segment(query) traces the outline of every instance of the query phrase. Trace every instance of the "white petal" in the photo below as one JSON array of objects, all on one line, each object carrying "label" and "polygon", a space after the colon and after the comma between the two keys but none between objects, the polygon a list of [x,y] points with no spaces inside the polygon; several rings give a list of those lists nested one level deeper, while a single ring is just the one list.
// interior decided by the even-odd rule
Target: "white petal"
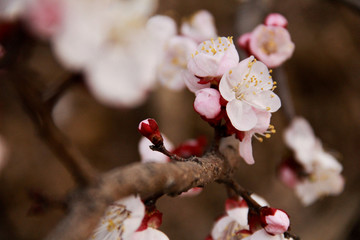
[{"label": "white petal", "polygon": [[216,222],[212,229],[211,234],[212,238],[215,240],[222,239],[224,232],[228,227],[230,224],[236,222],[232,217],[226,216],[216,221]]},{"label": "white petal", "polygon": [[281,101],[280,99],[274,92],[270,91],[260,91],[262,92],[255,94],[257,95],[251,94],[250,94],[246,97],[246,101],[250,104],[256,108],[263,110],[265,110],[271,112],[276,112],[281,106]]},{"label": "white petal", "polygon": [[252,152],[252,140],[251,142],[252,137],[250,134],[246,134],[248,135],[244,137],[244,138],[239,144],[239,153],[242,158],[243,158],[246,163],[250,165],[255,163]]},{"label": "white petal", "polygon": [[285,130],[284,135],[284,139],[286,144],[296,152],[307,152],[311,151],[314,147],[316,143],[316,139],[313,131],[310,125],[304,118],[300,117],[295,117],[292,121],[289,127]]},{"label": "white petal", "polygon": [[249,209],[246,207],[238,207],[227,211],[227,214],[235,220],[236,220],[237,223],[244,227],[248,225],[248,213]]},{"label": "white petal", "polygon": [[255,126],[257,122],[257,118],[255,113],[251,106],[247,104],[242,101],[235,99],[234,99],[227,104],[226,108],[227,114],[233,126],[238,130],[243,131],[247,131],[251,129]]},{"label": "white petal", "polygon": [[253,234],[243,239],[244,240],[282,240],[282,236],[280,235],[275,235],[275,236],[268,234],[264,229],[260,229],[262,230],[257,231]]},{"label": "white petal", "polygon": [[176,35],[176,25],[175,21],[171,18],[167,16],[161,15],[157,15],[152,17],[147,21],[146,28],[150,33],[150,34],[154,35],[157,40],[161,41],[165,41],[169,39],[171,37]]},{"label": "white petal", "polygon": [[256,194],[251,194],[251,198],[256,201],[259,205],[264,207],[265,206],[270,206],[268,202],[263,198]]},{"label": "white petal", "polygon": [[142,231],[136,232],[131,236],[131,238],[124,240],[169,240],[169,238],[162,232],[156,229],[149,227],[148,228]]},{"label": "white petal", "polygon": [[127,210],[130,211],[130,216],[125,220],[123,224],[124,228],[123,237],[125,238],[132,235],[140,226],[145,214],[145,207],[141,200],[139,196],[135,197],[136,196],[129,196],[129,197],[122,199],[116,203],[119,203],[125,205]]},{"label": "white petal", "polygon": [[195,93],[197,91],[204,88],[208,88],[210,87],[210,83],[204,84],[199,84],[199,78],[195,77],[193,74],[186,70],[185,70],[183,71],[182,72],[182,76],[186,85],[190,91]]}]

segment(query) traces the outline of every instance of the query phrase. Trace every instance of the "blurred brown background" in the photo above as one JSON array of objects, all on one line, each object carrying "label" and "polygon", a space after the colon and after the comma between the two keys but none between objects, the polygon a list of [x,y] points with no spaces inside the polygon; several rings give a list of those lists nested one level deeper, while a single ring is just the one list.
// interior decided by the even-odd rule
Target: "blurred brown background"
[{"label": "blurred brown background", "polygon": [[[182,16],[187,16],[199,9],[207,9],[214,15],[219,35],[236,36],[253,28],[270,12],[280,12],[288,18],[289,29],[296,46],[293,58],[284,65],[297,113],[307,118],[328,150],[334,150],[344,167],[343,173],[346,179],[346,187],[344,193],[338,197],[325,198],[306,208],[302,206],[293,193],[276,179],[275,170],[286,150],[283,144],[281,134],[287,123],[281,110],[274,114],[272,121],[278,133],[263,143],[254,142],[256,164],[249,167],[243,162],[237,178],[242,185],[264,197],[275,207],[285,209],[291,217],[292,232],[307,240],[332,240],[359,239],[360,191],[358,184],[360,177],[360,11],[335,1],[305,0],[272,0],[226,1],[162,0],[158,13],[170,15],[180,21]],[[55,115],[59,126],[92,163],[101,170],[138,161],[137,146],[140,136],[137,131],[138,122],[147,117],[156,118],[163,132],[176,144],[202,133],[211,138],[212,130],[194,113],[192,107],[194,96],[185,90],[178,93],[159,87],[157,91],[150,94],[147,103],[135,109],[115,109],[100,105],[81,84],[77,84],[62,98],[55,110]],[[0,174],[0,239],[41,239],[62,217],[65,212],[55,209],[50,209],[42,214],[32,216],[27,213],[31,203],[27,194],[29,190],[35,190],[55,199],[63,199],[75,186],[70,176],[58,160],[41,141],[21,106],[12,84],[2,76],[0,92],[0,106],[1,116],[0,133],[6,141],[9,149],[7,165]],[[211,229],[214,219],[222,213],[226,192],[219,184],[210,184],[199,196],[192,198],[176,198],[162,197],[157,206],[163,213],[163,224],[161,228],[172,240],[191,240],[204,239]],[[29,65],[45,79],[56,81],[67,75],[54,58],[48,45],[39,41],[33,51]]]}]

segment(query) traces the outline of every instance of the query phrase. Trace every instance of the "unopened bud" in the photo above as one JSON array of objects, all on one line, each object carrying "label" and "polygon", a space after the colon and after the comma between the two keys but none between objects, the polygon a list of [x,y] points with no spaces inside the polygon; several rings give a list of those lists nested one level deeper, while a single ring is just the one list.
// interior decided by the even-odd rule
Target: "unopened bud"
[{"label": "unopened bud", "polygon": [[276,235],[281,234],[287,231],[289,227],[290,223],[289,217],[286,212],[283,211],[279,209],[266,207],[264,207],[260,209],[260,217],[261,223],[266,232],[270,234]]},{"label": "unopened bud", "polygon": [[140,122],[138,128],[139,132],[145,137],[149,139],[154,145],[158,146],[163,144],[163,138],[159,130],[159,128],[157,123],[154,119],[148,118],[150,119],[146,119]]},{"label": "unopened bud", "polygon": [[286,18],[282,15],[277,13],[272,13],[267,16],[265,20],[265,25],[270,26],[276,26],[286,28],[288,24],[288,22]]},{"label": "unopened bud", "polygon": [[219,91],[216,90],[211,88],[203,88],[205,89],[198,90],[196,93],[196,97],[194,103],[194,108],[196,112],[203,116],[207,119],[213,119],[217,117],[221,111],[220,99],[220,95]]}]

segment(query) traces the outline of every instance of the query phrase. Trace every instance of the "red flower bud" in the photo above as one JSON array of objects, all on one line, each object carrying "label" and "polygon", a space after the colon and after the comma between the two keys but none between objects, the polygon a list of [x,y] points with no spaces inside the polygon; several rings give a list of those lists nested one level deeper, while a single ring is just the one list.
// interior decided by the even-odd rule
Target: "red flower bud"
[{"label": "red flower bud", "polygon": [[149,139],[153,144],[159,146],[159,145],[163,145],[163,138],[159,130],[159,128],[157,122],[153,119],[149,118],[142,121],[140,123],[138,127],[139,132],[145,137]]}]

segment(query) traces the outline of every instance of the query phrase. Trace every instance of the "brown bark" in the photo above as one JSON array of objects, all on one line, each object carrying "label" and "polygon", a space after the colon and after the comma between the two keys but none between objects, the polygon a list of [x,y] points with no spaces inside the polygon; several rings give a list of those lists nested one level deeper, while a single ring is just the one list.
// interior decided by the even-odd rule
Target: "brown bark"
[{"label": "brown bark", "polygon": [[72,202],[69,213],[46,239],[49,240],[63,240],[87,239],[96,227],[107,206],[117,200],[132,194],[138,194],[144,199],[157,195],[167,194],[172,195],[176,195],[193,187],[200,186],[204,186],[215,181],[227,181],[231,176],[238,163],[238,155],[236,150],[229,146],[226,150],[226,157],[215,153],[210,153],[201,158],[194,159],[184,162],[133,164],[122,168],[118,168],[104,174],[93,184],[83,191],[74,196]]}]

